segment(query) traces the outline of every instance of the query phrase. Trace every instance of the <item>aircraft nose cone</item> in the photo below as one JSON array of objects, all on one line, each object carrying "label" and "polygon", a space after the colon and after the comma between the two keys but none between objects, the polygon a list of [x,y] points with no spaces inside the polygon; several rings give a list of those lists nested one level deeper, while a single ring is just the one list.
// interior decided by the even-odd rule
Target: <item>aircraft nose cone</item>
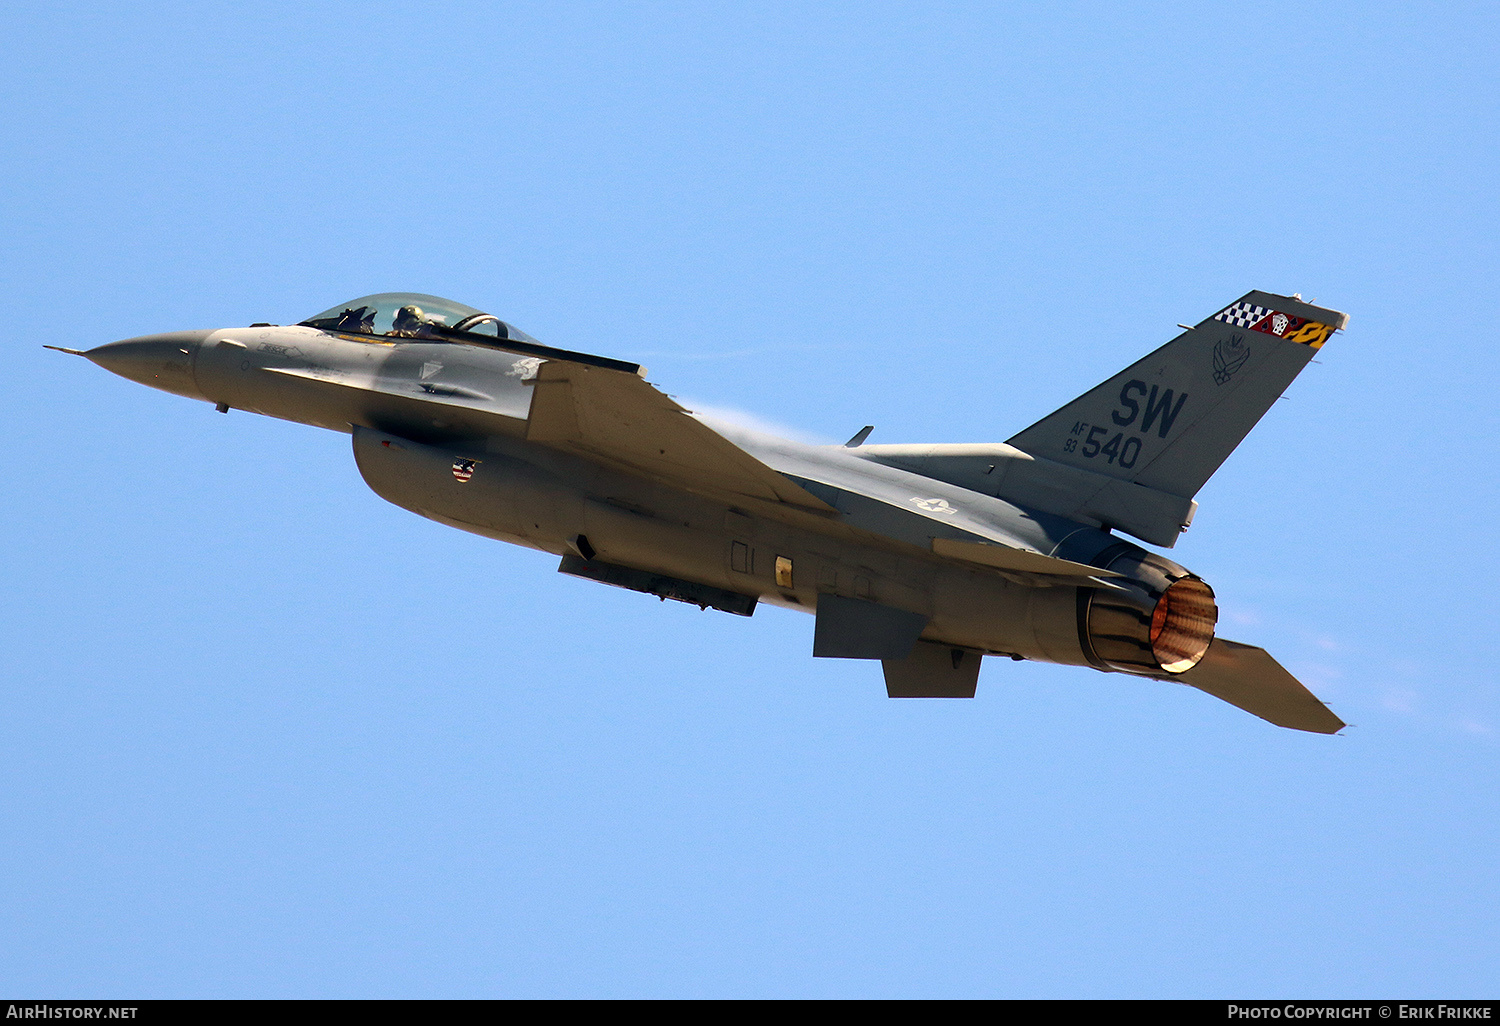
[{"label": "aircraft nose cone", "polygon": [[106,344],[82,353],[86,358],[109,371],[136,382],[167,391],[202,399],[194,379],[193,368],[199,346],[213,331],[186,331],[140,337]]}]

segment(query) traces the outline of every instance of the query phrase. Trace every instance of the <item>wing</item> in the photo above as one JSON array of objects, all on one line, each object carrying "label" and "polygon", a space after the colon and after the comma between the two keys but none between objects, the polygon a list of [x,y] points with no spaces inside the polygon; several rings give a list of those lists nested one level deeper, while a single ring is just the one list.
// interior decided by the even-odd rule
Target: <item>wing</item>
[{"label": "wing", "polygon": [[1190,670],[1170,679],[1188,684],[1279,726],[1326,734],[1337,733],[1346,725],[1315,696],[1263,649],[1216,638],[1204,658]]},{"label": "wing", "polygon": [[527,440],[575,451],[696,491],[750,496],[821,512],[833,512],[833,508],[697,420],[682,407],[634,373],[555,359],[542,364],[531,384],[534,389],[526,429]]}]

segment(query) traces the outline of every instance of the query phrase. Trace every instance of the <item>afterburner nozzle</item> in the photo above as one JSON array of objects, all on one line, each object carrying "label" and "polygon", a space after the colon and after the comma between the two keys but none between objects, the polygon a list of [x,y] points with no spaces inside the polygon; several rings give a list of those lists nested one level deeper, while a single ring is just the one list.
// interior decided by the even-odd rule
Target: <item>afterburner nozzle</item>
[{"label": "afterburner nozzle", "polygon": [[1089,661],[1100,668],[1152,676],[1186,673],[1204,657],[1213,641],[1218,612],[1212,588],[1181,566],[1161,556],[1125,542],[1104,561],[1106,568],[1122,576],[1109,579],[1113,589],[1088,592],[1080,609],[1080,626]]},{"label": "afterburner nozzle", "polygon": [[1187,576],[1171,584],[1158,600],[1153,614],[1149,637],[1153,654],[1164,671],[1175,674],[1185,672],[1203,658],[1212,642],[1218,613],[1212,590],[1201,580]]}]

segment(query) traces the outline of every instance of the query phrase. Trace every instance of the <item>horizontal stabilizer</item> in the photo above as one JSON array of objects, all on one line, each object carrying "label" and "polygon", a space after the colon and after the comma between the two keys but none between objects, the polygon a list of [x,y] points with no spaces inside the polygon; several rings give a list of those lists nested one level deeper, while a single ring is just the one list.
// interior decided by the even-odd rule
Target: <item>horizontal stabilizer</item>
[{"label": "horizontal stabilizer", "polygon": [[902,660],[909,656],[928,620],[924,615],[866,601],[829,594],[820,594],[817,601],[814,646],[814,657]]},{"label": "horizontal stabilizer", "polygon": [[1204,658],[1191,669],[1170,679],[1191,685],[1278,726],[1325,734],[1337,733],[1346,724],[1263,649],[1216,638]]},{"label": "horizontal stabilizer", "polygon": [[919,641],[909,656],[902,660],[887,659],[882,662],[888,695],[892,698],[974,698],[982,655],[938,643]]}]

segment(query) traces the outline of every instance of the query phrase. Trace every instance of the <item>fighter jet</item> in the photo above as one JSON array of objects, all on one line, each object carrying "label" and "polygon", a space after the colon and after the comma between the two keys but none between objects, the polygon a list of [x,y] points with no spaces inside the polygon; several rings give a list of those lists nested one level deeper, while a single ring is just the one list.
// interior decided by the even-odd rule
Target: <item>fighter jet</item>
[{"label": "fighter jet", "polygon": [[129,339],[74,353],[135,382],[212,404],[349,433],[359,472],[378,496],[436,522],[558,555],[561,573],[748,617],[762,601],[815,614],[813,656],[880,661],[890,697],[973,697],[984,655],[1044,661],[1189,685],[1280,726],[1321,733],[1338,732],[1345,724],[1263,649],[1216,637],[1217,606],[1210,586],[1183,566],[1122,536],[1169,549],[1194,520],[1193,497],[1348,316],[1300,298],[1252,291],[1004,443],[866,445],[867,426],[842,446],[806,445],[703,419],[654,387],[636,363],[546,346],[496,316],[431,295],[392,292],[355,299],[293,325],[176,332]]}]

